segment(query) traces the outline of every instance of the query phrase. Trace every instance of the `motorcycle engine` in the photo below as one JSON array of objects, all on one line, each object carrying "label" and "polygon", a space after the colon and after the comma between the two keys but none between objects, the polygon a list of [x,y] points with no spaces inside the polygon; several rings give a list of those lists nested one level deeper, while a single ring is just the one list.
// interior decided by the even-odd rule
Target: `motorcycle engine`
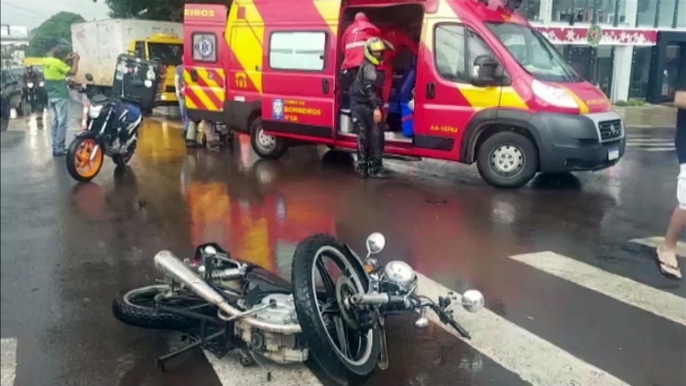
[{"label": "motorcycle engine", "polygon": [[[258,330],[238,320],[235,325],[235,334],[248,344],[250,349],[269,359],[278,363],[301,363],[307,360],[309,352],[299,334],[281,334]],[[276,307],[270,307],[259,311],[251,316],[256,319],[275,324],[287,324],[298,323],[292,294],[273,293],[262,298],[260,302],[246,309],[258,308],[267,305],[272,301],[276,301]],[[245,303],[239,305],[245,307]]]},{"label": "motorcycle engine", "polygon": [[269,304],[273,299],[276,303],[276,307],[272,307],[259,311],[253,315],[254,318],[273,323],[286,324],[297,323],[297,317],[294,303],[294,299],[292,295],[276,293],[264,297],[261,302],[256,305],[256,307],[264,306]]}]

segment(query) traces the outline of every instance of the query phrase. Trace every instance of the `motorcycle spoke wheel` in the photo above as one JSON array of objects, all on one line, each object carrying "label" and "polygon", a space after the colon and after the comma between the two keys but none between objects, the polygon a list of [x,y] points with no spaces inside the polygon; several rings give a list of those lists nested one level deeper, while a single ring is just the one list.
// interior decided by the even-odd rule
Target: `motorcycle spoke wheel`
[{"label": "motorcycle spoke wheel", "polygon": [[317,302],[317,311],[322,322],[326,327],[328,338],[331,344],[343,361],[353,365],[358,365],[369,360],[372,351],[369,343],[371,339],[368,335],[373,334],[373,330],[369,330],[364,333],[359,333],[349,326],[339,312],[335,313],[329,313],[330,307],[325,307],[331,299],[336,299],[335,281],[340,277],[344,276],[357,287],[358,293],[363,293],[361,281],[348,261],[339,252],[329,247],[323,247],[317,253],[313,267],[313,290],[321,293],[322,286],[326,294],[326,302]]},{"label": "motorcycle spoke wheel", "polygon": [[97,142],[93,139],[84,139],[78,146],[75,154],[75,158],[74,162],[77,173],[82,177],[86,179],[93,178],[99,171],[102,165],[103,157],[102,149],[98,146],[96,150]]},{"label": "motorcycle spoke wheel", "polygon": [[348,249],[334,238],[320,234],[309,237],[298,244],[293,258],[292,279],[296,312],[302,329],[302,335],[308,346],[311,354],[328,376],[338,384],[360,384],[370,377],[376,366],[381,347],[380,340],[380,326],[377,322],[370,328],[359,330],[350,326],[344,317],[336,292],[338,283],[344,281],[352,293],[367,293],[369,280],[360,261],[350,253]]}]

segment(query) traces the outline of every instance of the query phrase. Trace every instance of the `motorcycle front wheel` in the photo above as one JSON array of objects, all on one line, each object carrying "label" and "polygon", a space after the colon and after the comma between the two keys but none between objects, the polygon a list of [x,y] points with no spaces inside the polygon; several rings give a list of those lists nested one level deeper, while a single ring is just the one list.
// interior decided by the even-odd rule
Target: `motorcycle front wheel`
[{"label": "motorcycle front wheel", "polygon": [[96,140],[92,138],[75,138],[70,145],[67,154],[66,161],[68,171],[71,177],[80,182],[87,182],[94,178],[99,172],[102,167],[104,158],[103,149],[98,145]]},{"label": "motorcycle front wheel", "polygon": [[359,293],[366,293],[368,289],[361,267],[354,262],[355,257],[350,255],[346,248],[333,238],[325,235],[315,235],[301,242],[297,248],[293,259],[292,276],[296,312],[302,329],[302,334],[308,345],[312,354],[319,364],[332,379],[342,385],[362,383],[371,376],[376,366],[381,348],[381,330],[377,322],[372,328],[362,330],[351,327],[345,320],[338,306],[336,291],[336,282],[342,276],[346,276]]}]

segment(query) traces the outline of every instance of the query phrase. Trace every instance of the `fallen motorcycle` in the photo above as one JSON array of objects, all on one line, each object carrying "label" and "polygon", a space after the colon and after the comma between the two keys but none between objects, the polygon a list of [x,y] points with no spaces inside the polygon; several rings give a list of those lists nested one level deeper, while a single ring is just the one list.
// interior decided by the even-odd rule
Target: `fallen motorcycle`
[{"label": "fallen motorcycle", "polygon": [[[220,357],[232,350],[238,350],[243,365],[258,363],[264,358],[280,363],[297,363],[306,361],[311,354],[332,379],[342,385],[361,382],[370,376],[376,367],[386,369],[389,365],[384,325],[386,317],[401,312],[419,312],[416,327],[428,327],[427,309],[435,312],[441,322],[452,327],[464,338],[471,337],[454,319],[450,303],[457,298],[448,293],[436,302],[418,293],[418,277],[409,265],[401,261],[392,261],[381,267],[375,257],[385,248],[385,237],[375,232],[366,240],[367,256],[363,260],[351,249],[330,236],[314,235],[302,241],[296,249],[292,263],[292,283],[260,267],[237,260],[215,243],[198,246],[193,259],[180,260],[168,251],[161,251],[154,258],[155,266],[165,274],[163,283],[122,292],[113,302],[113,314],[122,321],[139,327],[196,330],[192,337],[194,341],[183,348],[158,358],[158,365],[163,369],[167,360],[201,346]],[[484,298],[479,291],[469,290],[462,295],[461,304],[467,311],[477,312],[484,307]]]}]

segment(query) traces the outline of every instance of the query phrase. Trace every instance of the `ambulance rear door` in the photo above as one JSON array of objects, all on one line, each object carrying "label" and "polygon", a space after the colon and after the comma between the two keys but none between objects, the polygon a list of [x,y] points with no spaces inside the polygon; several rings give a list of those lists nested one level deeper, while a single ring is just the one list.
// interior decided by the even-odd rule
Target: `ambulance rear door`
[{"label": "ambulance rear door", "polygon": [[226,93],[226,82],[225,65],[228,61],[229,50],[225,37],[228,9],[226,5],[204,4],[186,4],[184,11],[184,76],[186,84],[185,91],[185,100],[189,118],[197,120],[224,121],[223,116]]},{"label": "ambulance rear door", "polygon": [[[279,20],[274,15],[274,23],[265,22],[264,48],[262,115],[264,129],[275,135],[302,140],[331,144],[335,143],[337,118],[336,107],[336,52],[338,21],[340,2],[303,1],[285,9],[279,10]],[[270,21],[272,15],[264,15],[265,20]]]}]

